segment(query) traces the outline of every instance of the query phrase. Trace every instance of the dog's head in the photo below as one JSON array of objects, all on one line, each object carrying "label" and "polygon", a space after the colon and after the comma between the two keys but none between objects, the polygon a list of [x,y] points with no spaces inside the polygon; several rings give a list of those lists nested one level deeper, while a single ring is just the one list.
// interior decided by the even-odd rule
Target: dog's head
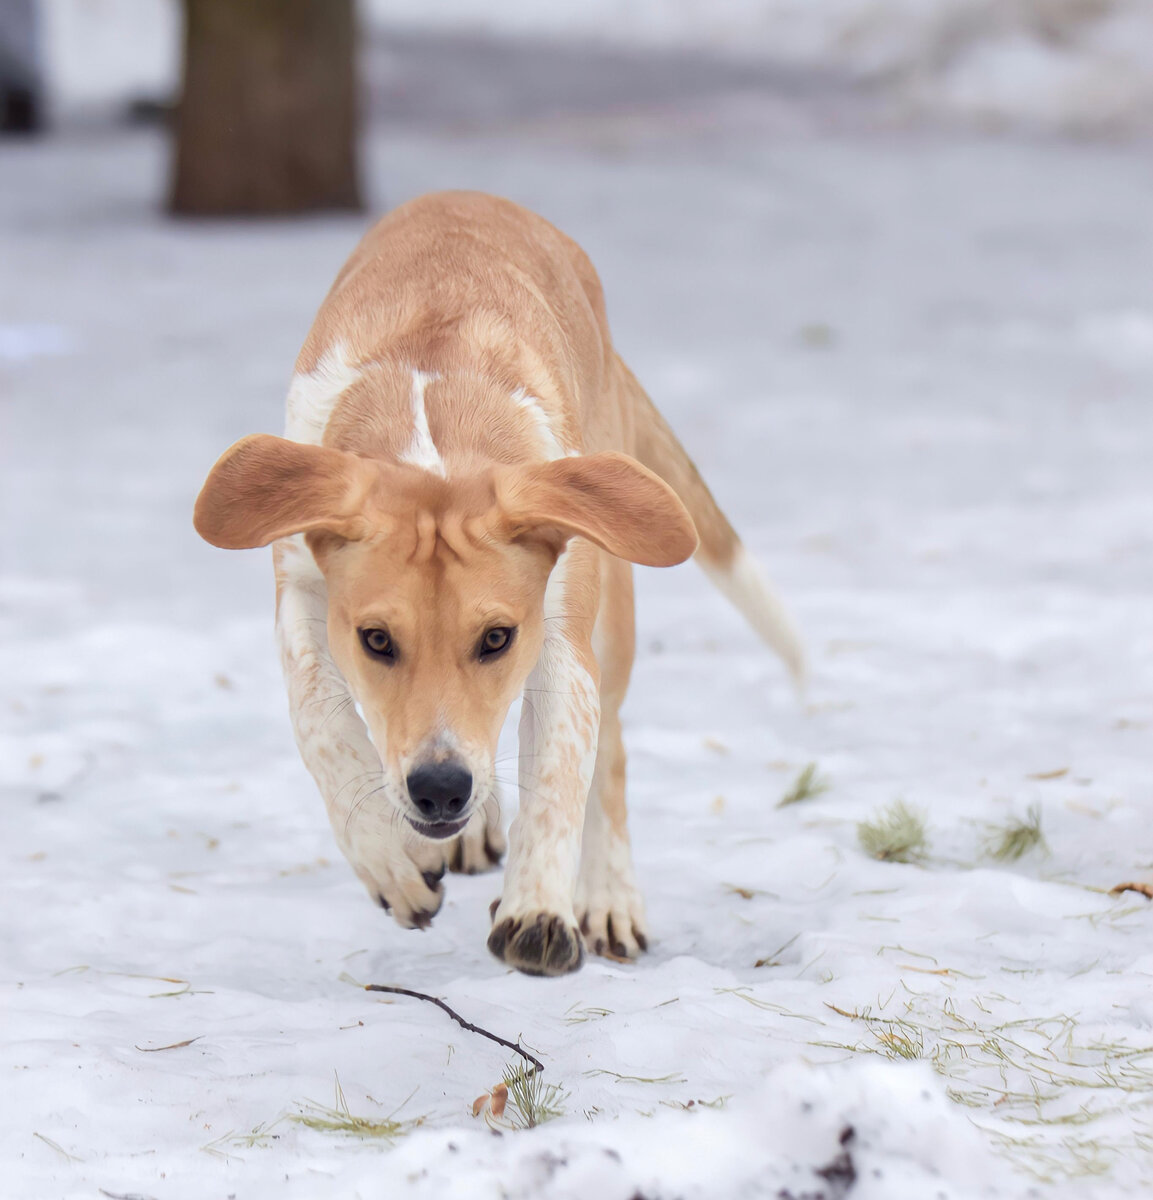
[{"label": "dog's head", "polygon": [[529,465],[493,467],[468,477],[444,479],[422,469],[259,434],[234,444],[214,466],[196,502],[195,529],[214,546],[251,549],[302,532],[328,586],[328,647],[364,716],[383,766],[383,791],[417,830],[430,838],[456,834],[494,786],[496,744],[505,715],[537,660],[543,639],[545,590],[551,570],[571,537],[584,537],[623,559],[654,566],[674,565],[692,554],[697,540],[690,517],[667,484],[626,455],[607,453]]}]

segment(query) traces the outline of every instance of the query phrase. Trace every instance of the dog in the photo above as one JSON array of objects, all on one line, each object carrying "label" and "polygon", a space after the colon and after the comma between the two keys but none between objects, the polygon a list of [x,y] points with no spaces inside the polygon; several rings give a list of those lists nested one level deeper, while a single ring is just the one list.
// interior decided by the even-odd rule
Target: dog
[{"label": "dog", "polygon": [[558,975],[578,969],[586,950],[630,961],[647,948],[647,924],[634,874],[626,822],[625,756],[619,715],[634,658],[633,563],[661,567],[695,559],[799,680],[803,670],[800,645],[786,614],[678,441],[612,346],[599,277],[581,248],[544,219],[502,198],[448,191],[407,202],[372,227],[337,277],[305,341],[288,395],[285,437],[250,435],[229,448],[211,470],[195,504],[194,527],[213,546],[234,549],[274,546],[277,637],[298,748],[324,799],[337,843],[372,897],[404,927],[425,927],[440,908],[445,867],[472,873],[496,865],[505,853],[495,775],[497,737],[513,700],[521,694],[518,814],[510,827],[502,895],[493,905],[488,947],[500,960],[528,974]]}]

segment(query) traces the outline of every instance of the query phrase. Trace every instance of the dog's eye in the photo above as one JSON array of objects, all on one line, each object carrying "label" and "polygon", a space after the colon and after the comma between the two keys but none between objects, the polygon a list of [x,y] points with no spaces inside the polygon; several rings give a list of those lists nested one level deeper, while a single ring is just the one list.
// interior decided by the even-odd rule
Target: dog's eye
[{"label": "dog's eye", "polygon": [[481,640],[478,652],[481,659],[488,659],[498,656],[508,648],[514,637],[515,629],[508,627],[494,627],[486,632]]},{"label": "dog's eye", "polygon": [[359,629],[360,640],[367,653],[374,657],[390,661],[394,661],[396,657],[395,647],[391,638],[387,631],[379,628]]}]

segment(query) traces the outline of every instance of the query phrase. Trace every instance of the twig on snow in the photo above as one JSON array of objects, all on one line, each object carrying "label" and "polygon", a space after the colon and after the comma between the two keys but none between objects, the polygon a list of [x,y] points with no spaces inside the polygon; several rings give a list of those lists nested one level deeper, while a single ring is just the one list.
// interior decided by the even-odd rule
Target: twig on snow
[{"label": "twig on snow", "polygon": [[370,984],[363,985],[364,990],[385,993],[402,995],[432,1003],[437,1006],[467,1031],[473,1032],[513,1051],[532,1065],[535,1073],[544,1074],[544,1065],[536,1057],[524,1049],[519,1044],[507,1040],[466,1020],[443,1001],[431,995],[398,986]]}]

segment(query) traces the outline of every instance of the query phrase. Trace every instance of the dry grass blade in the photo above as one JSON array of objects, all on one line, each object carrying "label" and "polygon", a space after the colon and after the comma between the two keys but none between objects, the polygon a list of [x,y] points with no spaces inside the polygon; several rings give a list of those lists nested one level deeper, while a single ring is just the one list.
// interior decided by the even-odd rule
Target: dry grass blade
[{"label": "dry grass blade", "polygon": [[849,1047],[853,1049],[876,1052],[893,1059],[915,1060],[924,1057],[924,1037],[921,1029],[912,1022],[898,1018],[886,1018],[874,1017],[868,1009],[861,1011],[850,1011],[826,1002],[826,1006],[839,1015],[864,1024],[876,1042],[875,1047]]},{"label": "dry grass blade", "polygon": [[679,1084],[688,1082],[684,1077],[674,1073],[658,1077],[644,1077],[619,1073],[606,1069],[598,1068],[583,1072],[588,1077],[603,1076],[608,1076],[620,1082],[629,1082],[651,1084]]},{"label": "dry grass blade", "polygon": [[245,1132],[229,1131],[201,1147],[203,1151],[226,1161],[234,1157],[229,1151],[230,1146],[249,1149],[268,1146],[281,1135],[271,1132],[286,1118],[283,1114],[270,1122],[262,1122]]},{"label": "dry grass blade", "polygon": [[306,1100],[301,1106],[302,1112],[289,1114],[289,1120],[320,1132],[339,1133],[366,1138],[375,1138],[392,1142],[420,1121],[398,1121],[394,1119],[395,1113],[383,1118],[365,1117],[352,1114],[338,1077],[335,1081],[335,1098],[333,1106],[329,1106]]},{"label": "dry grass blade", "polygon": [[873,819],[862,822],[857,827],[858,841],[865,853],[878,860],[905,863],[921,861],[929,852],[924,815],[919,811],[911,808],[902,800],[896,800]]},{"label": "dry grass blade", "polygon": [[83,1160],[67,1151],[58,1143],[47,1136],[33,1130],[33,1136],[41,1141],[66,1159],[71,1162],[82,1162]]},{"label": "dry grass blade", "polygon": [[828,790],[830,785],[828,780],[819,775],[816,762],[810,762],[801,770],[791,786],[778,803],[777,808],[789,806],[812,798]]},{"label": "dry grass blade", "polygon": [[989,826],[985,849],[986,854],[997,861],[1015,862],[1035,847],[1048,854],[1048,847],[1042,831],[1040,809],[1035,805],[1030,805],[1024,819],[1012,818],[1004,826]]}]

